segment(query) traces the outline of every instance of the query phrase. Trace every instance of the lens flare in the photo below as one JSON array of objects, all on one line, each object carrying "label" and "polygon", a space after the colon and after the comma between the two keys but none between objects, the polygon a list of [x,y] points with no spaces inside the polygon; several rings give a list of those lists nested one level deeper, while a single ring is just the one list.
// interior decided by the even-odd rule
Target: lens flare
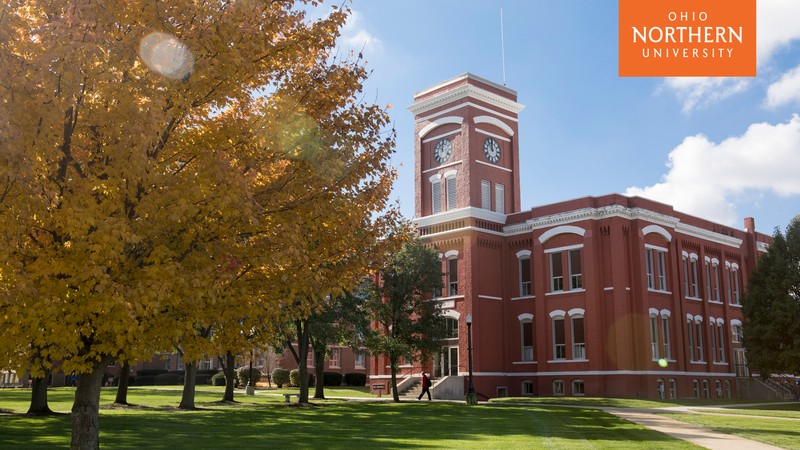
[{"label": "lens flare", "polygon": [[663,368],[666,368],[668,364],[668,362],[666,359],[662,358],[658,360],[658,365]]},{"label": "lens flare", "polygon": [[158,32],[153,32],[144,37],[140,44],[139,54],[144,63],[152,70],[167,78],[174,80],[183,79],[189,76],[193,70],[194,60],[193,54],[186,45],[179,41],[176,37],[169,34]]}]

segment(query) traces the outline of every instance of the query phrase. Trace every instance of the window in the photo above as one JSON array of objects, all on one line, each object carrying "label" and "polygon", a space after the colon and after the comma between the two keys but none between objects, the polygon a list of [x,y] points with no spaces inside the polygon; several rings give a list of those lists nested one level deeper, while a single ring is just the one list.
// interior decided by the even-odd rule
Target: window
[{"label": "window", "polygon": [[572,380],[572,395],[575,396],[582,396],[585,394],[584,387],[584,381],[579,379],[575,379],[577,380]]},{"label": "window", "polygon": [[743,329],[741,323],[734,323],[732,320],[731,330],[732,328],[732,342],[735,343],[742,343],[743,341]]},{"label": "window", "polygon": [[651,356],[654,361],[659,359],[658,331],[658,319],[655,314],[651,314],[649,318],[650,328],[650,334]]},{"label": "window", "polygon": [[666,276],[665,250],[659,248],[649,247],[645,249],[645,260],[648,289],[663,291],[667,291]]},{"label": "window", "polygon": [[446,330],[445,339],[454,339],[458,338],[458,320],[450,317],[445,317],[445,322]]},{"label": "window", "polygon": [[726,362],[725,354],[724,335],[724,326],[723,328],[724,323],[721,320],[717,322],[717,330],[718,338],[717,336],[718,351],[719,355],[718,356],[718,361],[722,363]]},{"label": "window", "polygon": [[717,333],[716,332],[716,326],[713,317],[709,324],[710,348],[712,356],[712,361],[717,363],[716,337]]},{"label": "window", "polygon": [[573,346],[573,353],[572,355],[573,359],[586,359],[585,343],[584,322],[583,317],[571,317],[571,326]]},{"label": "window", "polygon": [[669,382],[669,398],[672,399],[676,399],[677,397],[677,393],[676,380],[674,379],[670,379]]},{"label": "window", "polygon": [[565,329],[563,317],[555,317],[552,322],[553,324],[554,350],[554,359],[560,360],[561,359],[566,359]]},{"label": "window", "polygon": [[694,332],[694,324],[693,320],[690,316],[687,320],[687,328],[686,326],[688,337],[687,341],[688,343],[688,354],[691,361],[696,361],[695,355],[694,336],[693,338]]},{"label": "window", "polygon": [[689,271],[688,254],[684,253],[682,259],[683,283],[683,290],[685,298],[690,296],[689,285],[689,280],[690,278]]},{"label": "window", "polygon": [[491,183],[487,180],[481,180],[481,209],[491,210]]},{"label": "window", "polygon": [[730,264],[726,262],[726,265],[724,271],[725,287],[726,293],[726,297],[729,303],[733,304],[732,292],[731,277],[731,269]]},{"label": "window", "polygon": [[522,355],[522,361],[534,361],[533,328],[533,324],[531,319],[525,319],[520,323],[521,331]]},{"label": "window", "polygon": [[500,398],[508,397],[508,391],[506,386],[498,386],[497,389],[497,397]]},{"label": "window", "polygon": [[569,262],[570,284],[570,289],[582,289],[582,280],[581,257],[581,252],[579,249],[569,251]]},{"label": "window", "polygon": [[315,358],[314,357],[314,350],[310,347],[308,348],[307,357],[307,367],[315,367],[314,362]]},{"label": "window", "polygon": [[554,380],[553,383],[553,395],[556,396],[563,396],[564,394],[564,384],[563,380]]},{"label": "window", "polygon": [[447,258],[447,271],[446,275],[447,279],[446,284],[448,291],[448,296],[453,296],[458,295],[458,263],[457,256]]},{"label": "window", "polygon": [[665,397],[665,384],[663,379],[658,379],[657,382],[657,398],[660,399],[664,399]]},{"label": "window", "polygon": [[564,287],[561,254],[560,252],[550,253],[551,271],[551,292],[558,292],[563,291]]},{"label": "window", "polygon": [[366,354],[364,351],[360,350],[355,352],[354,367],[357,368],[365,368],[366,364]]},{"label": "window", "polygon": [[703,351],[702,323],[701,321],[695,321],[695,329],[696,335],[695,334],[696,353],[696,361],[703,362],[705,361]]},{"label": "window", "polygon": [[715,380],[715,389],[717,397],[720,398],[722,397],[722,385],[720,380]]},{"label": "window", "polygon": [[441,183],[439,179],[431,181],[432,193],[432,214],[436,214],[442,212],[442,200]]},{"label": "window", "polygon": [[693,393],[695,398],[700,398],[700,394],[699,381],[697,380],[693,380]]},{"label": "window", "polygon": [[669,316],[662,314],[661,321],[661,331],[663,343],[663,350],[662,357],[668,360],[672,358],[671,351],[670,339],[669,322]]},{"label": "window", "polygon": [[525,396],[534,395],[534,385],[532,381],[528,380],[524,380],[523,382],[522,380],[522,395],[527,395]]},{"label": "window", "polygon": [[710,259],[706,256],[705,265],[705,275],[706,295],[706,299],[710,301],[712,297],[711,298],[712,293],[711,282],[711,276]]},{"label": "window", "polygon": [[332,368],[341,368],[341,348],[331,348],[330,351],[329,366]]},{"label": "window", "polygon": [[733,282],[733,305],[740,305],[740,295],[739,282],[739,278],[738,265],[734,264],[731,271]]},{"label": "window", "polygon": [[690,260],[691,274],[691,296],[694,298],[699,298],[698,268],[697,267],[697,257],[693,253],[690,257],[691,261]]},{"label": "window", "polygon": [[520,293],[520,296],[524,297],[532,295],[531,270],[531,263],[530,256],[524,256],[519,258]]},{"label": "window", "polygon": [[184,370],[183,360],[181,355],[179,353],[177,356],[177,360],[176,369],[179,370]]},{"label": "window", "polygon": [[446,178],[447,209],[450,210],[456,209],[457,200],[457,196],[456,181],[455,175],[451,175]]},{"label": "window", "polygon": [[712,264],[713,282],[712,286],[713,288],[713,300],[717,302],[721,302],[719,280],[719,269],[717,259],[712,260]]},{"label": "window", "polygon": [[504,213],[505,209],[504,192],[504,185],[500,184],[495,184],[495,205],[496,211],[500,213]]},{"label": "window", "polygon": [[708,380],[703,380],[703,397],[707,399],[711,398],[710,397],[709,384]]}]

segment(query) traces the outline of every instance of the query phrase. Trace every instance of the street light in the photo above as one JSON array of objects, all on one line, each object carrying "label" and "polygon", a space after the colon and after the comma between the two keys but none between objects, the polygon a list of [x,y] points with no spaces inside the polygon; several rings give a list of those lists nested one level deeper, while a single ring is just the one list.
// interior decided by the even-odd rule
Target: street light
[{"label": "street light", "polygon": [[469,405],[477,405],[477,395],[474,388],[473,379],[472,343],[471,330],[472,322],[472,318],[471,314],[466,315],[466,320],[468,335],[468,358],[469,380],[469,384],[468,391],[466,397],[466,403]]},{"label": "street light", "polygon": [[245,391],[246,395],[254,395],[255,391],[255,387],[252,382],[253,374],[253,364],[252,362],[254,353],[251,348],[251,352],[249,364],[249,371],[248,382],[246,386]]}]

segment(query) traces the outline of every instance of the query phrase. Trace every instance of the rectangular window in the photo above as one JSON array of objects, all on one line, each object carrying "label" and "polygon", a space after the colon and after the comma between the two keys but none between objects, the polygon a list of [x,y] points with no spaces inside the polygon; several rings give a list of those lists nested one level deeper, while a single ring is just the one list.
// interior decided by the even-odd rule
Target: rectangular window
[{"label": "rectangular window", "polygon": [[504,187],[502,184],[495,184],[495,205],[496,211],[500,213],[505,213]]},{"label": "rectangular window", "polygon": [[737,343],[741,343],[743,340],[743,330],[741,325],[735,324],[736,325],[732,325],[732,342]]},{"label": "rectangular window", "polygon": [[694,329],[692,320],[687,320],[688,342],[688,353],[691,361],[696,361],[695,354],[694,337],[693,339]]},{"label": "rectangular window", "polygon": [[666,271],[665,252],[659,251],[656,253],[657,257],[657,267],[658,285],[658,289],[664,291],[668,291],[667,287],[666,276]]},{"label": "rectangular window", "polygon": [[584,324],[584,319],[581,317],[575,317],[571,319],[573,347],[573,359],[580,359],[578,360],[586,359]]},{"label": "rectangular window", "polygon": [[716,327],[713,322],[709,324],[710,328],[709,330],[710,342],[710,348],[713,362],[717,362],[716,338],[717,333],[716,332]]},{"label": "rectangular window", "polygon": [[575,396],[583,396],[585,392],[584,391],[584,384],[583,380],[573,380],[572,383],[572,394]]},{"label": "rectangular window", "polygon": [[531,261],[529,257],[524,257],[519,260],[520,286],[520,296],[530,296],[532,292],[531,279]]},{"label": "rectangular window", "polygon": [[722,323],[717,323],[718,340],[717,342],[718,346],[718,350],[719,354],[718,361],[722,363],[726,362],[725,356],[724,341],[724,329]]},{"label": "rectangular window", "polygon": [[685,298],[690,296],[689,287],[689,278],[688,259],[684,256],[682,260],[683,280],[683,289]]},{"label": "rectangular window", "polygon": [[554,351],[554,359],[566,359],[565,331],[564,322],[564,318],[554,318],[553,321]]},{"label": "rectangular window", "polygon": [[569,254],[570,289],[582,289],[582,278],[581,255],[581,250],[570,250]]},{"label": "rectangular window", "polygon": [[487,180],[481,180],[481,209],[491,210],[491,183]]},{"label": "rectangular window", "polygon": [[533,395],[534,391],[533,386],[534,388],[533,382],[527,380],[522,382],[522,395]]},{"label": "rectangular window", "polygon": [[458,321],[455,319],[447,317],[445,320],[445,325],[446,329],[445,338],[448,339],[458,339]]},{"label": "rectangular window", "polygon": [[564,290],[563,276],[562,265],[562,257],[560,252],[550,254],[551,278],[551,292],[559,292]]},{"label": "rectangular window", "polygon": [[553,383],[553,395],[558,396],[563,396],[564,394],[564,384],[562,380],[554,380]]},{"label": "rectangular window", "polygon": [[731,272],[730,267],[726,265],[725,269],[724,274],[726,293],[726,297],[729,303],[733,303],[731,283]]},{"label": "rectangular window", "polygon": [[331,348],[330,351],[329,366],[332,368],[341,368],[341,348]]},{"label": "rectangular window", "polygon": [[456,179],[454,175],[446,179],[447,199],[447,209],[450,210],[456,209],[457,199]]},{"label": "rectangular window", "polygon": [[669,318],[669,316],[662,316],[661,321],[662,326],[661,331],[663,342],[663,357],[668,360],[672,358],[671,354],[670,343]]},{"label": "rectangular window", "polygon": [[691,296],[695,298],[699,298],[698,274],[697,261],[698,260],[692,259],[690,264],[692,272],[691,285]]},{"label": "rectangular window", "polygon": [[645,249],[645,257],[646,269],[647,283],[648,289],[655,289],[655,282],[653,270],[653,262],[652,264],[653,256],[653,250],[648,248],[649,249]]},{"label": "rectangular window", "polygon": [[712,271],[713,269],[713,299],[718,302],[722,301],[721,300],[720,295],[719,272],[719,268],[717,264],[713,264]]},{"label": "rectangular window", "polygon": [[354,367],[357,368],[365,368],[366,362],[366,353],[360,350],[355,353]]},{"label": "rectangular window", "polygon": [[659,359],[658,333],[657,316],[653,315],[649,319],[650,326],[651,356],[654,361]]},{"label": "rectangular window", "polygon": [[307,367],[314,367],[314,362],[315,358],[314,357],[314,352],[313,350],[310,346],[307,353]]},{"label": "rectangular window", "polygon": [[710,265],[710,261],[706,261],[705,264],[705,275],[706,295],[706,299],[710,301],[712,299],[711,294],[712,296],[711,287],[711,278]]},{"label": "rectangular window", "polygon": [[533,325],[531,321],[521,322],[522,344],[522,361],[534,361],[533,331]]},{"label": "rectangular window", "polygon": [[705,361],[703,352],[703,348],[702,323],[697,321],[695,324],[695,337],[696,353],[697,355],[695,360],[701,362]]},{"label": "rectangular window", "polygon": [[732,270],[733,284],[733,304],[738,305],[740,304],[740,300],[739,279],[739,275],[738,270],[734,269]]},{"label": "rectangular window", "polygon": [[447,260],[448,271],[447,272],[447,281],[448,295],[453,296],[458,295],[458,267],[457,258],[451,258]]},{"label": "rectangular window", "polygon": [[431,187],[432,185],[432,214],[436,214],[442,212],[442,201],[441,182],[437,180],[432,182]]}]

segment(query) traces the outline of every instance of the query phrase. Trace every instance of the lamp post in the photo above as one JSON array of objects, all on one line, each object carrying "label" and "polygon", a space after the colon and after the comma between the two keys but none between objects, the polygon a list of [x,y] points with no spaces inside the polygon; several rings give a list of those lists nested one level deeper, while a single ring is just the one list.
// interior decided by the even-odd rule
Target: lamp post
[{"label": "lamp post", "polygon": [[477,405],[477,394],[475,391],[473,381],[473,372],[472,349],[472,338],[471,334],[472,318],[471,314],[466,315],[466,320],[468,335],[468,360],[469,380],[469,384],[468,391],[466,395],[466,401],[467,405]]},{"label": "lamp post", "polygon": [[253,375],[253,366],[252,362],[253,358],[253,351],[251,348],[251,355],[249,363],[249,371],[248,382],[246,386],[245,393],[247,395],[254,395],[254,391],[255,387],[252,381]]}]

